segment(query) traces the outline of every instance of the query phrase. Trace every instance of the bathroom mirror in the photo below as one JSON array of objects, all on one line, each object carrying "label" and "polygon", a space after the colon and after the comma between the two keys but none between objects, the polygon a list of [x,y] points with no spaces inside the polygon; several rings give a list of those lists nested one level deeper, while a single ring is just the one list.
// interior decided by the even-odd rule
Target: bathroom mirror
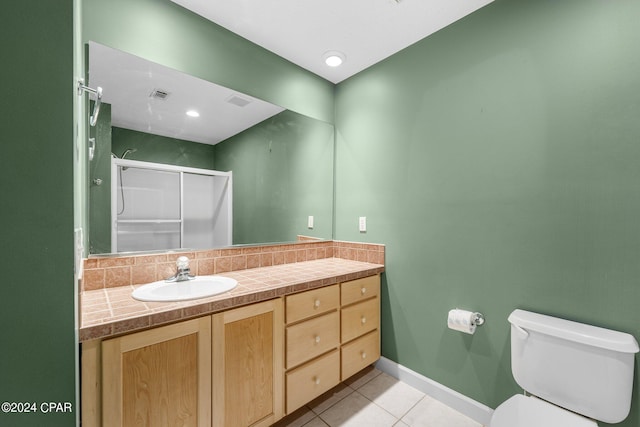
[{"label": "bathroom mirror", "polygon": [[[299,236],[330,240],[332,228],[334,130],[331,124],[299,114],[250,96],[91,41],[88,45],[88,85],[103,89],[102,105],[96,126],[90,128],[90,136],[95,142],[93,157],[88,164],[89,177],[88,218],[90,255],[111,253],[111,229],[115,222],[111,215],[111,160],[116,158],[230,172],[233,176],[233,244],[255,244],[298,241]],[[163,250],[192,249],[206,249],[168,247]]]}]

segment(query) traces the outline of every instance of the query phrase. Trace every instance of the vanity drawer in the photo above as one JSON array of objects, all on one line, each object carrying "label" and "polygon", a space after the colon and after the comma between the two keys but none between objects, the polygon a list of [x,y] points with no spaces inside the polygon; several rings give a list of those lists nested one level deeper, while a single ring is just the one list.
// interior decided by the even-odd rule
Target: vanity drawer
[{"label": "vanity drawer", "polygon": [[353,339],[379,327],[379,298],[375,298],[341,309],[341,342],[345,343]]},{"label": "vanity drawer", "polygon": [[340,317],[337,311],[332,312],[291,326],[286,327],[286,363],[287,369],[298,365],[319,355],[324,353],[333,348],[337,348],[340,343]]},{"label": "vanity drawer", "polygon": [[329,390],[340,382],[340,353],[338,349],[328,354],[291,371],[286,374],[286,413],[288,414]]},{"label": "vanity drawer", "polygon": [[379,295],[380,291],[380,277],[377,275],[342,283],[341,288],[341,298],[343,306],[364,300]]},{"label": "vanity drawer", "polygon": [[333,285],[331,286],[315,289],[286,297],[286,323],[289,324],[327,312],[338,308],[340,303],[340,296],[339,285]]},{"label": "vanity drawer", "polygon": [[376,361],[380,358],[380,345],[379,330],[376,330],[341,347],[341,364],[342,380],[345,380]]}]

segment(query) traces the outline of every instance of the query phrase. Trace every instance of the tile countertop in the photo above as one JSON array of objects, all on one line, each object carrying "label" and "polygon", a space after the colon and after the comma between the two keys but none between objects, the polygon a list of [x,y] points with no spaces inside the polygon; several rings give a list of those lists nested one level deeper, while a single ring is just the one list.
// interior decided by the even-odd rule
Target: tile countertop
[{"label": "tile countertop", "polygon": [[271,299],[289,294],[382,273],[385,265],[348,260],[340,258],[326,258],[317,260],[243,270],[225,273],[223,275],[238,280],[238,285],[231,291],[211,297],[179,302],[144,302],[133,299],[131,293],[137,286],[125,286],[86,291],[80,293],[81,321],[78,338],[81,342],[96,339],[102,339],[230,309],[239,306]]}]

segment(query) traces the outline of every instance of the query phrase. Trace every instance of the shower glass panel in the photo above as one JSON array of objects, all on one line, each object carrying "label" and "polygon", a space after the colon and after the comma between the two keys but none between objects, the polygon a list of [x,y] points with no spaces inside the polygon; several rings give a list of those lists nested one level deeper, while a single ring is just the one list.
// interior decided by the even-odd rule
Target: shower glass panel
[{"label": "shower glass panel", "polygon": [[112,213],[113,222],[112,233],[112,247],[117,252],[160,250],[184,248],[204,249],[231,245],[232,239],[231,172],[223,172],[181,167],[129,160],[113,159],[112,164]]},{"label": "shower glass panel", "polygon": [[[210,248],[230,245],[231,240],[231,228],[227,225],[231,222],[230,213],[230,176],[216,176],[185,173],[183,177],[183,209],[183,230],[184,246],[191,248]],[[203,197],[204,193],[211,197]]]},{"label": "shower glass panel", "polygon": [[117,183],[121,191],[117,200],[118,220],[146,219],[151,220],[180,220],[180,174],[176,172],[169,172],[129,167],[118,167],[118,174]]},{"label": "shower glass panel", "polygon": [[140,251],[156,250],[168,248],[177,248],[181,247],[180,240],[180,223],[139,222],[133,223],[119,222],[117,242],[119,252]]},{"label": "shower glass panel", "polygon": [[181,247],[181,228],[180,173],[132,167],[117,166],[117,186],[120,191],[116,194],[117,204],[117,219],[116,223],[117,243],[117,252],[130,251],[150,250]]}]

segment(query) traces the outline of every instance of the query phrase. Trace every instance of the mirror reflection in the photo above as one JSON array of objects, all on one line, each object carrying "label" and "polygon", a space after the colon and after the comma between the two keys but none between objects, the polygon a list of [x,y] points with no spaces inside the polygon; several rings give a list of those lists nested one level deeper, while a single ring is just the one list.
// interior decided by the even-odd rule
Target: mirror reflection
[{"label": "mirror reflection", "polygon": [[[91,255],[135,250],[221,247],[227,244],[253,244],[297,241],[302,237],[331,239],[333,187],[333,128],[331,124],[307,117],[242,93],[205,81],[133,55],[91,42],[89,46],[88,83],[103,88],[102,104],[97,126],[90,128],[90,137],[95,139],[93,158],[89,163],[89,242]],[[200,206],[221,200],[213,185],[193,185],[193,176],[213,176],[230,189],[224,209],[208,206],[210,212],[231,212],[225,220],[226,234],[223,240],[206,235],[208,225],[195,232],[198,238],[185,241],[176,232],[190,225],[179,214],[166,219],[152,206],[168,204],[163,200],[180,200],[179,188]],[[163,173],[188,173],[167,187],[176,189],[166,194],[122,177],[126,174],[143,176],[151,168],[167,169]],[[139,218],[118,218],[123,201],[145,213]],[[164,242],[165,247],[146,247],[141,242],[143,238]],[[198,211],[191,219],[200,226],[211,220]],[[125,249],[116,244],[119,229],[121,237],[135,244]],[[185,207],[174,206],[174,211],[181,212]],[[172,236],[167,235],[166,229],[174,230]]]}]

